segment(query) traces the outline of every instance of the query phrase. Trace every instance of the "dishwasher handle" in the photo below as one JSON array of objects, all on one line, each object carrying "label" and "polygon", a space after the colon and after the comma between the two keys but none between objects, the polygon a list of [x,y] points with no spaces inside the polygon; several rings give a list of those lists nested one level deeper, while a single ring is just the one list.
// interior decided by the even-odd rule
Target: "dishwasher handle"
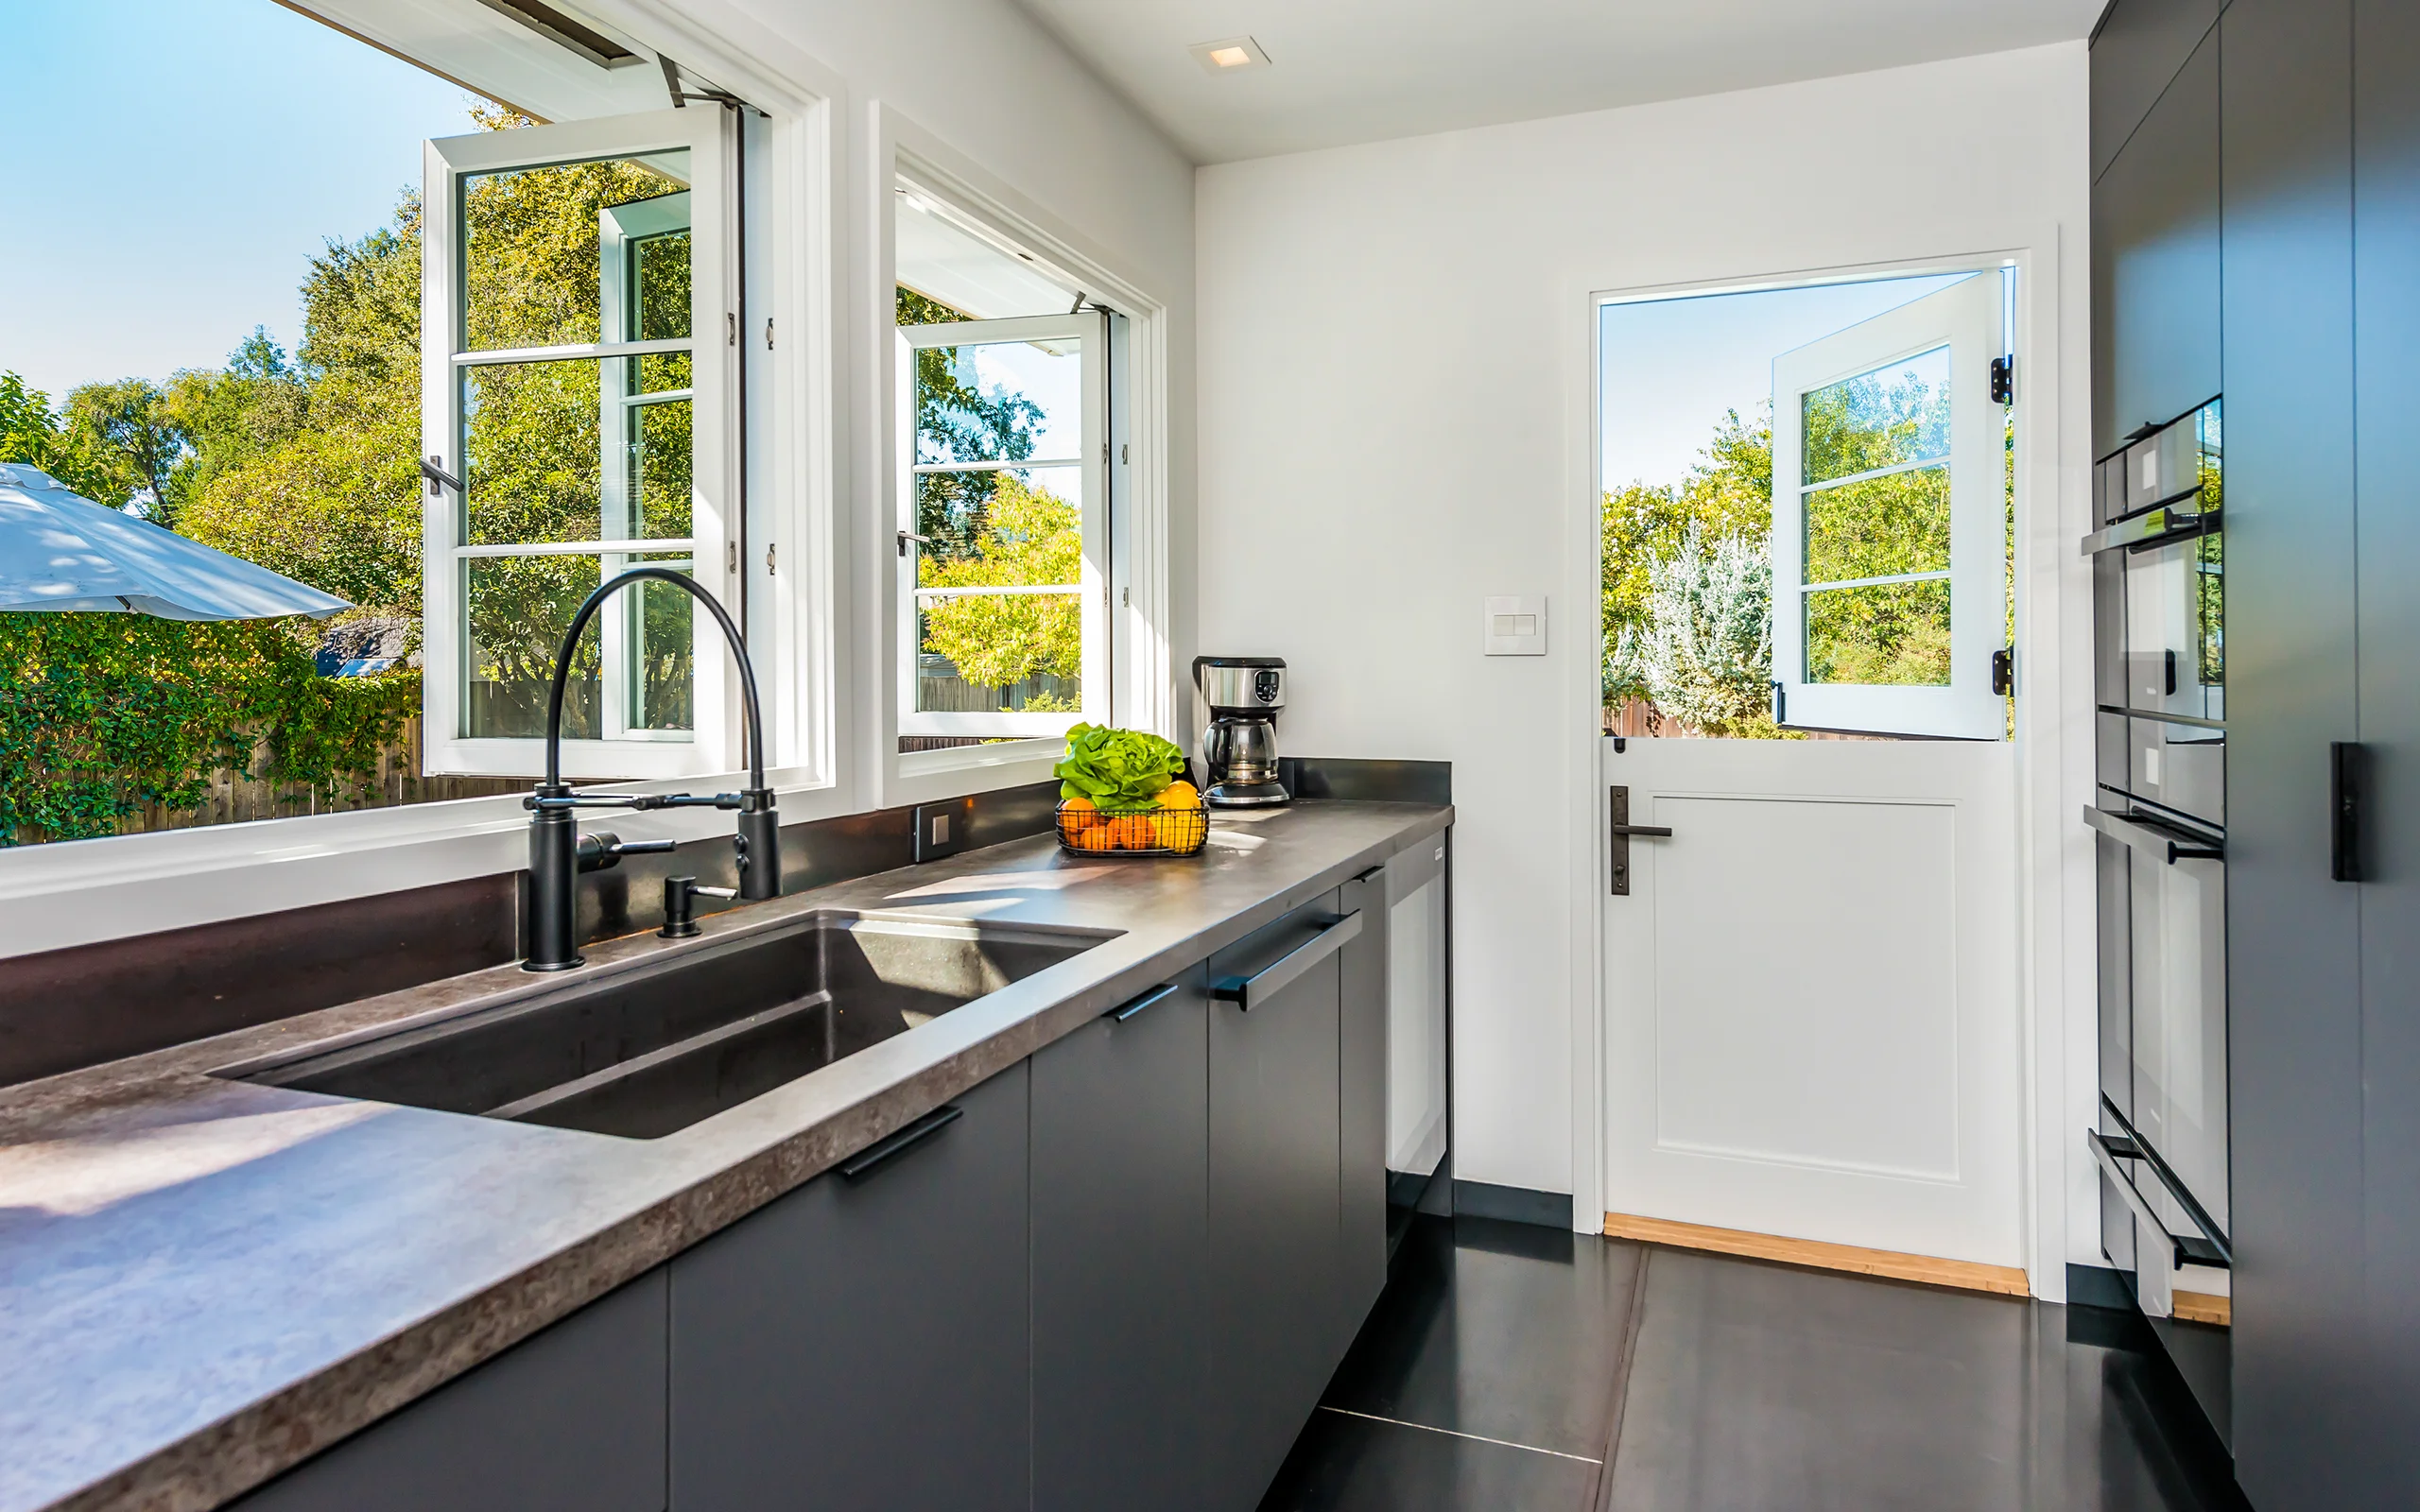
[{"label": "dishwasher handle", "polygon": [[1211,997],[1232,1002],[1245,1012],[1271,998],[1362,932],[1362,914],[1358,910],[1345,916],[1329,918],[1322,933],[1256,973],[1214,978],[1209,989]]}]

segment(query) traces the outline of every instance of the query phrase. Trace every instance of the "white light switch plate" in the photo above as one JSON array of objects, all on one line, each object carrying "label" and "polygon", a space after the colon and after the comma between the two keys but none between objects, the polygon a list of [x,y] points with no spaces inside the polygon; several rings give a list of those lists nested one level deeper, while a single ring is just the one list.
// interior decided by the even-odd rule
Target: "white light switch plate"
[{"label": "white light switch plate", "polygon": [[1547,599],[1537,595],[1489,596],[1484,599],[1483,637],[1486,655],[1545,655],[1547,648]]}]

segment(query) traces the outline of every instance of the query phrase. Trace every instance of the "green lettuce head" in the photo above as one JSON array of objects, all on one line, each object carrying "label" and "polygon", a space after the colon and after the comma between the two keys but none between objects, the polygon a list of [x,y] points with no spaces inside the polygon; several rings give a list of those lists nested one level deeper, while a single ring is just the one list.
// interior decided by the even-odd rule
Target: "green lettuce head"
[{"label": "green lettuce head", "polygon": [[1162,791],[1186,771],[1186,757],[1178,746],[1152,733],[1078,723],[1068,731],[1066,755],[1052,769],[1062,781],[1062,800],[1083,798],[1102,809],[1146,807],[1154,802]]}]

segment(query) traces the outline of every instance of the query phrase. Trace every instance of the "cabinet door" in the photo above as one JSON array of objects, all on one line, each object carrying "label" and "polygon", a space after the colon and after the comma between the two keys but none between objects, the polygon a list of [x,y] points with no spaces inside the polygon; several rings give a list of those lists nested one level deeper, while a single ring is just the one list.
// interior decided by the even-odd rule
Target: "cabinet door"
[{"label": "cabinet door", "polygon": [[[1251,1512],[1313,1409],[1334,1366],[1339,1305],[1339,958],[1331,953],[1271,997],[1247,1010],[1223,1000],[1211,1005],[1209,1040],[1211,1362],[1206,1484],[1214,1512]],[[1256,972],[1318,936],[1334,905],[1332,895],[1212,958],[1212,979]]]},{"label": "cabinet door", "polygon": [[1032,1058],[1032,1157],[1034,1506],[1042,1512],[1115,1512],[1141,1506],[1184,1512],[1201,1505],[1201,1409],[1208,1335],[1205,1301],[1208,1154],[1207,1002],[1199,967],[1182,980],[1127,1005],[1129,1018],[1107,1017],[1044,1049]]},{"label": "cabinet door", "polygon": [[2353,67],[2360,574],[2360,727],[2366,750],[2371,839],[2360,897],[2365,1264],[2368,1354],[2363,1400],[2374,1415],[2363,1436],[2377,1457],[2377,1504],[2420,1503],[2420,678],[2413,670],[2420,643],[2420,513],[2412,500],[2411,417],[2420,410],[2420,374],[2411,354],[2420,348],[2420,10],[2404,0],[2363,0],[2356,6]]},{"label": "cabinet door", "polygon": [[1341,1287],[1339,1354],[1349,1346],[1387,1281],[1387,1177],[1389,947],[1386,867],[1373,868],[1340,890],[1340,911],[1361,916],[1362,932],[1340,950],[1340,1282]]},{"label": "cabinet door", "polygon": [[2221,8],[2220,0],[2117,0],[2109,8],[2092,42],[2090,66],[2091,167],[2096,179],[2122,147],[2187,58],[2211,28]]},{"label": "cabinet door", "polygon": [[952,1101],[963,1114],[853,1179],[830,1171],[674,1260],[671,1280],[671,1505],[681,1512],[745,1512],[810,1505],[819,1512],[1006,1512],[1029,1506],[1030,1354],[1028,1315],[1028,1067],[1022,1062]]},{"label": "cabinet door", "polygon": [[2235,0],[2224,16],[2227,658],[2227,885],[2232,1143],[2234,1443],[2241,1485],[2263,1512],[2394,1504],[2359,1477],[2376,1450],[2361,1427],[2366,1391],[2356,1366],[2370,1344],[2361,1312],[2361,1058],[2357,885],[2330,881],[2329,742],[2356,739],[2353,326],[2349,0]]},{"label": "cabinet door", "polygon": [[2169,421],[2219,394],[2221,386],[2221,164],[2218,32],[2214,28],[2176,74],[2100,177],[2092,195],[2092,263],[2094,292],[2094,455],[2103,455],[2140,424]]},{"label": "cabinet door", "polygon": [[666,1503],[666,1277],[661,1268],[617,1290],[233,1503],[241,1512],[661,1512]]}]

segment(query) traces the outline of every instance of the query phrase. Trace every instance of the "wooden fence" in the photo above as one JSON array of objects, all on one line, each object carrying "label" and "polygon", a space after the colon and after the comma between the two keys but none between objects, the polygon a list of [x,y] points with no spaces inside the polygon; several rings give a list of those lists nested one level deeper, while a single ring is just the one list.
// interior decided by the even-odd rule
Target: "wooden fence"
[{"label": "wooden fence", "polygon": [[147,802],[119,823],[118,833],[132,833],[242,822],[257,819],[336,813],[529,791],[536,779],[423,775],[422,720],[416,715],[408,719],[396,739],[381,751],[376,770],[357,782],[328,786],[263,781],[223,767],[211,775],[206,796],[197,807],[172,809]]},{"label": "wooden fence", "polygon": [[[1602,734],[1635,738],[1658,736],[1690,738],[1699,737],[1702,733],[1697,728],[1660,715],[1651,701],[1632,698],[1617,708],[1607,708],[1600,711]],[[1888,739],[1893,737],[1811,730],[1800,732],[1801,738],[1823,741]]]}]

